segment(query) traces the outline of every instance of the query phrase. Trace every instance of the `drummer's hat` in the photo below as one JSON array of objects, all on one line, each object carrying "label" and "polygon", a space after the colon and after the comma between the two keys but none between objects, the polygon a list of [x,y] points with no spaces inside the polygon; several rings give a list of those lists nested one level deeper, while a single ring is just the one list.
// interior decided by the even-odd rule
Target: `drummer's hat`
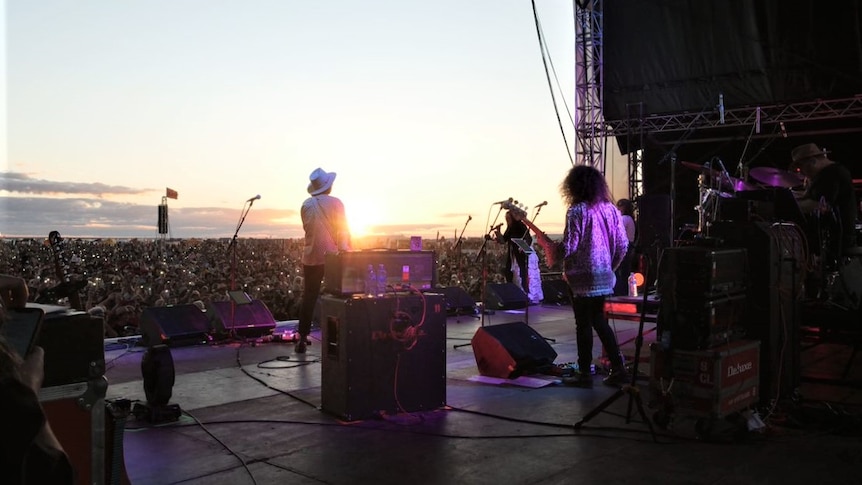
[{"label": "drummer's hat", "polygon": [[791,155],[792,160],[791,163],[791,168],[798,166],[805,161],[813,158],[824,157],[831,152],[819,147],[813,143],[808,143],[796,147],[792,150]]}]

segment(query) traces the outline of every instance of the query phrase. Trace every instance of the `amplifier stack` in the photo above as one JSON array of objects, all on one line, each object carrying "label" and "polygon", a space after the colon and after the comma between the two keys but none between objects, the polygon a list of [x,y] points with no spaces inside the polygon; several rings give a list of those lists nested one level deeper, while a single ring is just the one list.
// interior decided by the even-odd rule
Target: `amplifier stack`
[{"label": "amplifier stack", "polygon": [[659,342],[651,344],[650,388],[654,399],[665,410],[657,415],[667,414],[671,410],[704,418],[720,418],[745,409],[757,401],[760,393],[760,340],[743,340],[746,331],[742,321],[747,305],[748,257],[745,249],[687,246],[665,249],[659,267],[658,287],[660,294],[658,321]]},{"label": "amplifier stack", "polygon": [[687,246],[665,249],[659,269],[659,289],[661,296],[658,323],[661,339],[666,347],[683,350],[702,350],[729,343],[740,338],[744,334],[740,325],[746,302],[747,255],[745,249],[719,249],[708,247]]}]

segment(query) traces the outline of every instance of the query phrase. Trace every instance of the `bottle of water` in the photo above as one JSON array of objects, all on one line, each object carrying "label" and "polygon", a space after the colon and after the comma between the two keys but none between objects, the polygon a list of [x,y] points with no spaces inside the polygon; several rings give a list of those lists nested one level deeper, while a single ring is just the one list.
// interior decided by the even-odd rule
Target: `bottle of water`
[{"label": "bottle of water", "polygon": [[631,272],[628,278],[628,296],[633,297],[638,297],[638,287],[636,278],[635,273]]},{"label": "bottle of water", "polygon": [[384,296],[386,292],[388,282],[387,279],[387,274],[386,270],[385,265],[381,263],[378,267],[377,274],[377,292],[378,296]]},{"label": "bottle of water", "polygon": [[378,282],[375,273],[373,265],[369,264],[367,268],[367,272],[365,282],[365,293],[367,297],[373,297],[377,295],[377,288]]}]

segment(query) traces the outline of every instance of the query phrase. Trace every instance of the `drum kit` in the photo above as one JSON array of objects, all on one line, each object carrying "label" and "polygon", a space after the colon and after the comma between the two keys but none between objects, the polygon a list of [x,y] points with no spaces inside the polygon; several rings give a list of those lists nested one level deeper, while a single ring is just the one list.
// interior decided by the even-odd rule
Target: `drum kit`
[{"label": "drum kit", "polygon": [[713,167],[709,162],[703,165],[690,162],[682,161],[682,166],[699,172],[698,181],[698,189],[699,193],[698,204],[695,208],[698,214],[697,233],[708,237],[709,226],[717,220],[720,203],[720,199],[732,198],[736,197],[738,193],[769,188],[784,188],[793,190],[802,186],[804,181],[804,177],[796,173],[775,168],[767,167],[759,167],[751,168],[748,172],[749,181],[744,178],[731,177],[721,164],[719,168]]}]

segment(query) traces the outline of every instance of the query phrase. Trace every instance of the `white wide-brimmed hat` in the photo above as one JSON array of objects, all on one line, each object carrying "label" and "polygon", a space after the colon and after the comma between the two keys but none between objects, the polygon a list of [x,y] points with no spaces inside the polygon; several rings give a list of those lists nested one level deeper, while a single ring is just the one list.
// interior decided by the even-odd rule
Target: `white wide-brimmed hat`
[{"label": "white wide-brimmed hat", "polygon": [[327,172],[320,168],[316,168],[309,176],[310,182],[307,189],[308,193],[313,196],[322,194],[330,189],[336,177],[336,172]]}]

